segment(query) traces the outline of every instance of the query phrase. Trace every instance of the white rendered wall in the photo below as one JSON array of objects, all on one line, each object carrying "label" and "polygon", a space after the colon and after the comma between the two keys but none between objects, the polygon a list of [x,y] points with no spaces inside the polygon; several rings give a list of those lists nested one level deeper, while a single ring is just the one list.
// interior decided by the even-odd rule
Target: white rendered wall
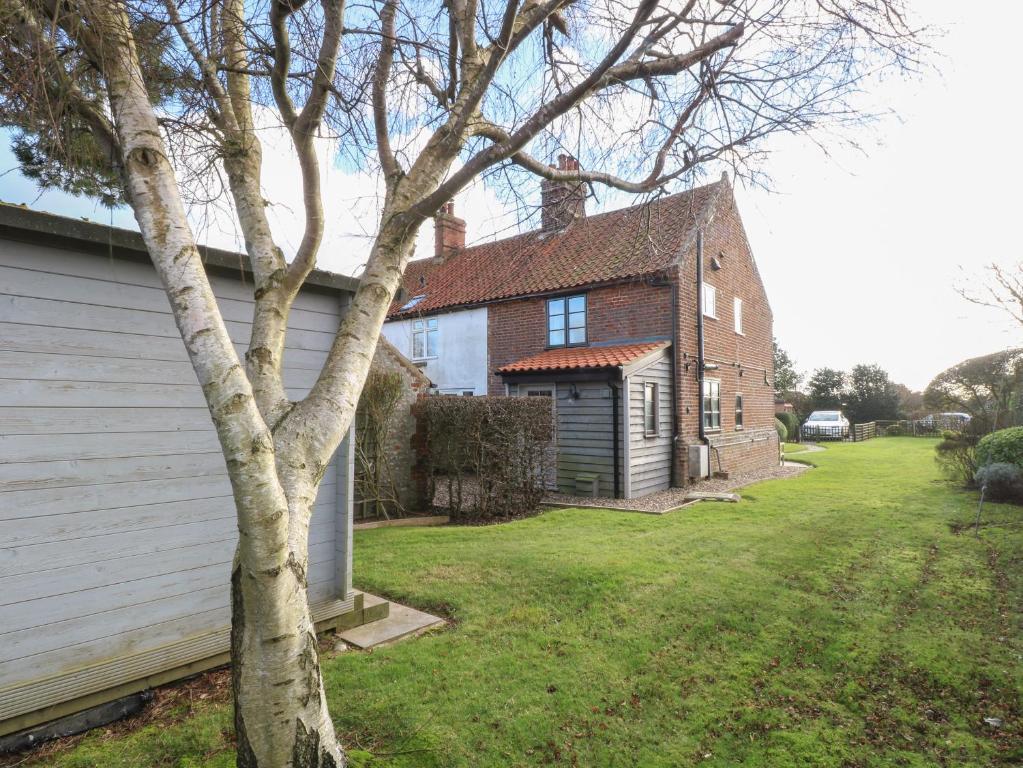
[{"label": "white rendered wall", "polygon": [[417,359],[413,357],[413,319],[386,322],[383,327],[383,336],[403,354],[417,364],[426,363],[422,370],[440,392],[447,394],[460,394],[470,390],[478,396],[487,394],[488,379],[487,328],[487,307],[481,307],[430,316],[438,320],[437,356]]}]

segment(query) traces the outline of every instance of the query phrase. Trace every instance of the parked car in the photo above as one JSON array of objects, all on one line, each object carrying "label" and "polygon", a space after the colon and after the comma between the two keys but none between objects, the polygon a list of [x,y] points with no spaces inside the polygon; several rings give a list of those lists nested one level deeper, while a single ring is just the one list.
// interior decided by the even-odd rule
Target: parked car
[{"label": "parked car", "polygon": [[849,436],[850,422],[841,411],[813,411],[801,427],[801,439],[844,439]]},{"label": "parked car", "polygon": [[968,425],[972,418],[970,414],[959,412],[943,412],[945,413],[931,414],[919,420],[918,424],[929,429],[940,430],[944,429],[959,430],[963,429]]}]

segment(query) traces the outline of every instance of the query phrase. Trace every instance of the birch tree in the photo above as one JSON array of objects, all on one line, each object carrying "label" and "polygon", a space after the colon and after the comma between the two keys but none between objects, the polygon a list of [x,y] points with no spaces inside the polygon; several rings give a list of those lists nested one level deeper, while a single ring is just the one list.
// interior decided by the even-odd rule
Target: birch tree
[{"label": "birch tree", "polygon": [[[0,120],[11,129],[23,170],[43,184],[130,205],[164,288],[218,433],[234,493],[239,539],[232,577],[232,663],[239,766],[343,766],[346,761],[328,713],[306,593],[307,542],[311,508],[324,469],[350,426],[381,328],[423,222],[479,176],[519,184],[526,175],[647,196],[697,179],[703,170],[725,162],[741,175],[756,176],[773,134],[794,133],[816,142],[843,136],[864,118],[856,96],[887,71],[913,69],[920,49],[920,34],[906,18],[903,0],[388,0],[1,0]],[[326,217],[335,214],[319,188],[323,157],[315,140],[330,135],[345,163],[379,175],[385,192],[360,284],[315,384],[304,400],[288,400],[281,376],[289,309],[319,255]],[[244,240],[253,276],[254,319],[245,358],[236,355],[208,281],[186,213],[190,205],[226,200]],[[282,126],[293,142],[303,189],[304,234],[295,252],[284,256],[266,212],[260,128]],[[546,162],[559,150],[579,158],[579,168],[557,169]]]}]

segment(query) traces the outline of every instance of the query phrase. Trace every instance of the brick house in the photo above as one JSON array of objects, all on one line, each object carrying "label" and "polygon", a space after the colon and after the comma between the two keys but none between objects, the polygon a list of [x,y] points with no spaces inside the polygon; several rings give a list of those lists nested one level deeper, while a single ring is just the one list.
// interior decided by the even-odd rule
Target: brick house
[{"label": "brick house", "polygon": [[[558,423],[558,489],[630,498],[684,483],[712,472],[738,472],[777,464],[779,453],[774,421],[772,313],[726,176],[718,182],[628,208],[586,217],[584,188],[570,183],[542,182],[542,224],[540,230],[465,248],[465,224],[448,204],[435,218],[435,256],[409,263],[403,289],[390,312],[383,335],[423,368],[441,393],[552,396]],[[560,157],[561,168],[577,167],[572,157]]]}]

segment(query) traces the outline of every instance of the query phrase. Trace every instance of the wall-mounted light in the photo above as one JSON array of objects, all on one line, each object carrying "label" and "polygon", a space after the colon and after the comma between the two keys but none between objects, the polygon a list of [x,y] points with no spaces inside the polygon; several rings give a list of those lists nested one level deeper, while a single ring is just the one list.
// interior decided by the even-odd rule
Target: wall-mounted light
[{"label": "wall-mounted light", "polygon": [[720,260],[716,257],[711,257],[711,268],[716,271],[722,269],[722,264]]},{"label": "wall-mounted light", "polygon": [[578,400],[580,398],[580,394],[576,384],[572,383],[570,386],[570,398],[574,400]]}]

